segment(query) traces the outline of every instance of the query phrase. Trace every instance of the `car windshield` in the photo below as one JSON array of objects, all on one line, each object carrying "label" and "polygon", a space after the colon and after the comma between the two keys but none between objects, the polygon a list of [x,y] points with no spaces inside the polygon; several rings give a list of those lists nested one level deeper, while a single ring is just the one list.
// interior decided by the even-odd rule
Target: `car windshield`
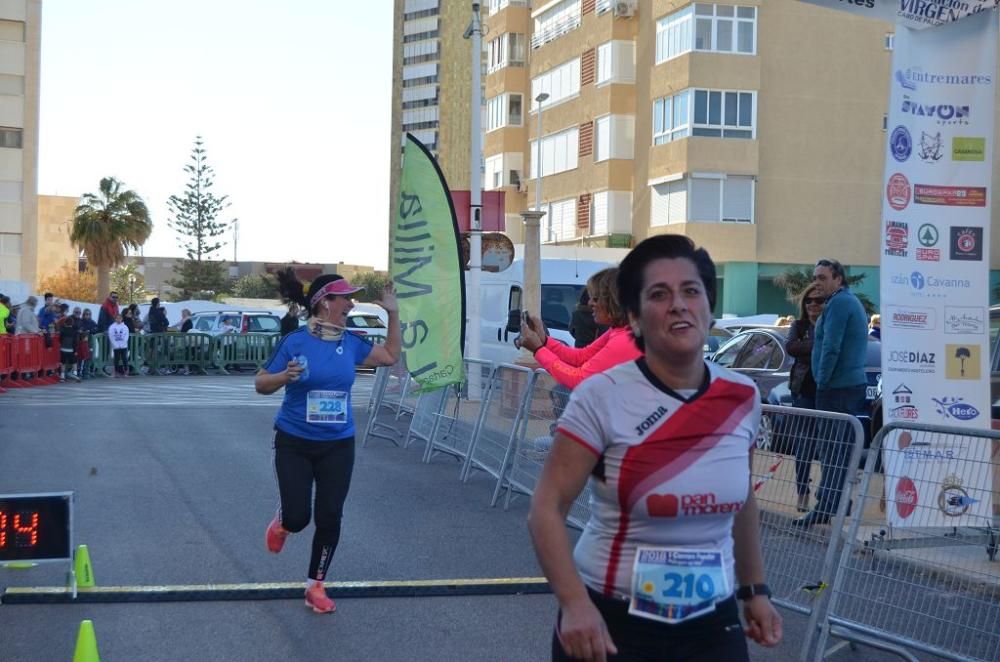
[{"label": "car windshield", "polygon": [[568,330],[573,312],[577,305],[584,285],[567,284],[547,285],[543,284],[541,288],[542,301],[540,314],[543,322],[549,329]]},{"label": "car windshield", "polygon": [[386,328],[377,315],[357,314],[348,316],[348,326],[354,328],[368,328],[379,329]]},{"label": "car windshield", "polygon": [[252,316],[249,318],[248,329],[251,332],[263,332],[267,333],[279,331],[280,327],[280,322],[277,317],[271,316]]}]

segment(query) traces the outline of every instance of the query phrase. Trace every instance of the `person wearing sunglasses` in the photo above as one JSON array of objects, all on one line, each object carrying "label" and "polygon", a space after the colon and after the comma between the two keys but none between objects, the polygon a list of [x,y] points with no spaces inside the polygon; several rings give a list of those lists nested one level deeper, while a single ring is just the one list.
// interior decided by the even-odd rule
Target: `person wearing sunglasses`
[{"label": "person wearing sunglasses", "polygon": [[[826,299],[820,295],[818,288],[811,284],[800,296],[799,317],[791,322],[786,338],[786,351],[795,359],[790,371],[789,386],[793,399],[793,407],[815,409],[816,405],[816,384],[812,374],[811,363],[814,340],[815,326],[823,310]],[[805,430],[795,439],[793,449],[795,460],[795,478],[797,494],[797,508],[799,512],[807,512],[810,492],[809,483],[811,464],[815,456],[815,438],[811,430]]]},{"label": "person wearing sunglasses", "polygon": [[[815,326],[814,344],[811,359],[812,373],[816,383],[816,410],[858,415],[864,413],[866,404],[866,384],[865,365],[868,341],[868,316],[861,302],[849,289],[844,268],[837,260],[820,259],[813,270],[813,285],[826,300],[825,307]],[[803,528],[828,523],[837,513],[847,473],[850,454],[850,438],[820,438],[818,450],[822,466],[822,474],[815,508],[792,524]]]}]

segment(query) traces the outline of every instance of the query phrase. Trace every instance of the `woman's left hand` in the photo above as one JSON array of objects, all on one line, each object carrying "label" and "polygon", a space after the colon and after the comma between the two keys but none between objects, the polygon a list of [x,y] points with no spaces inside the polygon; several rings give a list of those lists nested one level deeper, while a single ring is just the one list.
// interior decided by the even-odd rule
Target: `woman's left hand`
[{"label": "woman's left hand", "polygon": [[399,307],[393,282],[389,282],[383,290],[381,298],[375,301],[376,304],[384,308],[389,313],[399,313]]},{"label": "woman's left hand", "polygon": [[746,624],[745,635],[761,646],[772,647],[780,643],[783,634],[781,617],[771,602],[769,598],[763,595],[759,595],[746,602],[744,606],[744,616]]}]

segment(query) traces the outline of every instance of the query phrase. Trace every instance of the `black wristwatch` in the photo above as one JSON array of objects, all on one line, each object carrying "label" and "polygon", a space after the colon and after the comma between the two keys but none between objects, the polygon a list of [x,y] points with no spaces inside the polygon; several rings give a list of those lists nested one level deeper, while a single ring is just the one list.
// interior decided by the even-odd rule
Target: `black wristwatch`
[{"label": "black wristwatch", "polygon": [[739,587],[736,592],[737,599],[744,601],[749,600],[758,595],[763,595],[769,598],[773,595],[767,584],[754,584],[752,585],[744,585]]}]

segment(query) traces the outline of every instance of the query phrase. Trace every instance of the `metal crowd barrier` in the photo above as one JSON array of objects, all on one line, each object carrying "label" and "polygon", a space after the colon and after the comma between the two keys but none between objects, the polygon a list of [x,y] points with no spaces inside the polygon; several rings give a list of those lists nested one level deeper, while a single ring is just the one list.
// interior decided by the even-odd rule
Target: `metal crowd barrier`
[{"label": "metal crowd barrier", "polygon": [[[380,380],[376,377],[376,383],[373,389],[371,409],[362,439],[362,447],[366,447],[372,437],[387,440],[395,445],[399,445],[399,438],[405,435],[406,429],[400,430],[396,423],[402,415],[401,404],[406,396],[411,379],[403,356],[396,364],[384,368],[384,377]],[[392,423],[386,423],[378,420],[384,409],[392,414]]]},{"label": "metal crowd barrier", "polygon": [[415,439],[425,442],[425,453],[431,442],[438,421],[449,395],[448,390],[454,390],[454,386],[421,392],[418,398],[402,448],[408,448]]},{"label": "metal crowd barrier", "polygon": [[434,428],[423,458],[424,462],[430,462],[435,455],[442,454],[448,455],[461,463],[459,478],[463,480],[466,476],[465,469],[475,440],[480,429],[483,406],[489,394],[493,366],[491,362],[477,359],[464,359],[465,379],[457,389],[450,390],[440,412],[437,414]]},{"label": "metal crowd barrier", "polygon": [[492,372],[482,405],[478,432],[472,440],[461,476],[463,482],[468,482],[473,471],[481,471],[496,479],[490,505],[496,505],[501,494],[503,479],[510,462],[510,450],[516,436],[534,380],[534,375],[531,369],[510,364],[499,364]]},{"label": "metal crowd barrier", "polygon": [[[530,397],[526,404],[524,413],[521,418],[519,430],[511,443],[509,468],[503,480],[503,488],[506,492],[504,508],[508,509],[515,493],[530,495],[534,493],[541,475],[542,469],[551,449],[556,422],[562,414],[569,400],[570,389],[559,384],[544,369],[537,369],[535,373]],[[590,515],[590,486],[589,481],[573,503],[567,516],[567,523],[582,530]]]},{"label": "metal crowd barrier", "polygon": [[[857,469],[864,444],[864,431],[857,417],[845,414],[763,404],[762,418],[754,456],[752,481],[760,512],[763,558],[775,605],[803,614],[813,614],[817,597],[831,582],[842,536],[844,518],[851,501],[849,492],[857,480]],[[832,526],[816,525],[804,529],[792,523],[812,510],[836,514],[831,519]],[[817,502],[821,486],[828,491],[822,506]]]},{"label": "metal crowd barrier", "polygon": [[873,442],[874,452],[868,457],[861,482],[859,504],[844,540],[815,651],[815,660],[823,658],[829,637],[902,646],[952,660],[1000,660],[1000,560],[997,555],[1000,538],[1000,432],[914,424],[893,423],[882,429]]}]

